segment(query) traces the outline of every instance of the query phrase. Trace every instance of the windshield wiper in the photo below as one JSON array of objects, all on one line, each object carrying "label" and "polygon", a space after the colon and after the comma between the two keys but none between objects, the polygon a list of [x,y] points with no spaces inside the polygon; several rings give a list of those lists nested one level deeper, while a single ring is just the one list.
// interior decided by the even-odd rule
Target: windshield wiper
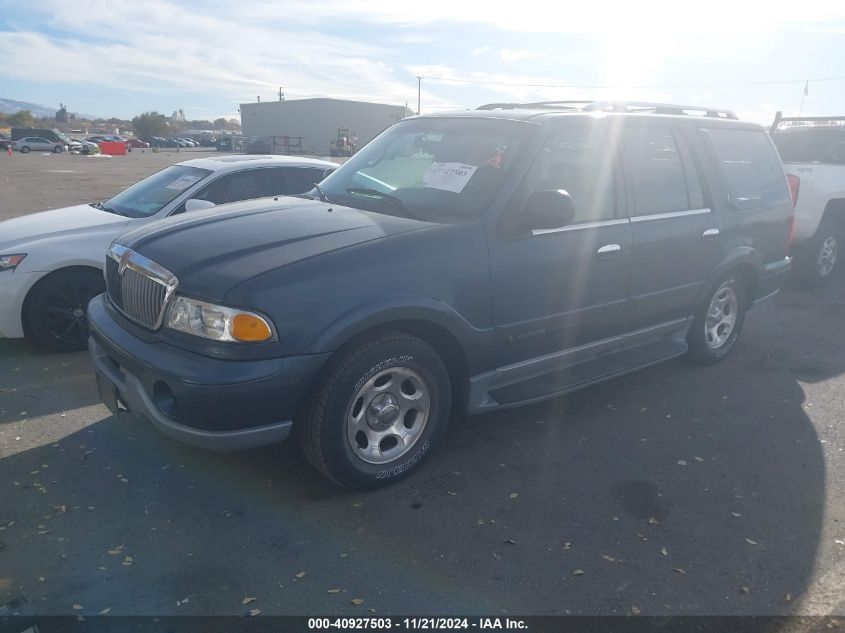
[{"label": "windshield wiper", "polygon": [[90,203],[90,206],[108,212],[121,216],[128,217],[128,215],[116,209],[106,206],[100,202]]},{"label": "windshield wiper", "polygon": [[348,188],[346,191],[351,194],[374,198],[389,202],[394,208],[410,218],[419,219],[416,215],[409,210],[399,197],[371,188]]}]

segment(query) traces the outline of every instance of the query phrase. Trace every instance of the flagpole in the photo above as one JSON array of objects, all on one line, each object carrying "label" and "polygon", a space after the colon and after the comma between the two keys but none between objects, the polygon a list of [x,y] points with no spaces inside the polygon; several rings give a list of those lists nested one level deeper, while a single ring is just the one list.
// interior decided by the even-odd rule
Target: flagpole
[{"label": "flagpole", "polygon": [[808,81],[805,81],[805,85],[802,96],[801,104],[799,110],[799,116],[801,116],[803,111],[803,107],[805,102],[805,99],[808,94]]}]

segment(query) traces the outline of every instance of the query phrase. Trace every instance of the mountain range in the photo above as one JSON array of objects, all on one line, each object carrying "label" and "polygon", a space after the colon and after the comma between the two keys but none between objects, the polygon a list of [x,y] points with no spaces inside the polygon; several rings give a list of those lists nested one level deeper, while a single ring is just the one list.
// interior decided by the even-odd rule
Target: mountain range
[{"label": "mountain range", "polygon": [[[36,117],[54,117],[58,109],[57,107],[45,106],[34,103],[21,101],[5,98],[0,98],[0,113],[9,114],[13,114],[21,110],[28,110]],[[92,119],[101,118],[94,115],[80,114],[76,113],[78,117],[94,120]]]}]

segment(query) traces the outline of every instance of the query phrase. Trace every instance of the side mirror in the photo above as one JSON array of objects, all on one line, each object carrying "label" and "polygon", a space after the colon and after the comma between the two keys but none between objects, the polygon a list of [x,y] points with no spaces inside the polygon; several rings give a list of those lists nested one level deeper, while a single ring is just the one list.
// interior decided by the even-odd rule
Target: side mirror
[{"label": "side mirror", "polygon": [[185,211],[190,212],[197,211],[210,208],[216,206],[214,203],[206,200],[196,199],[188,199],[185,204]]},{"label": "side mirror", "polygon": [[564,190],[539,190],[531,194],[526,205],[525,214],[526,227],[530,230],[547,230],[561,228],[572,223],[575,217],[575,208],[571,196]]}]

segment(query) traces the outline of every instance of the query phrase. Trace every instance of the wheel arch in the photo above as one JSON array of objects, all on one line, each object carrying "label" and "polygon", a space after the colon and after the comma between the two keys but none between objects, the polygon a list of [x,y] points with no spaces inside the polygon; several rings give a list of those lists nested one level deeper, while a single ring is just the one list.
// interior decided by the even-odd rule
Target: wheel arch
[{"label": "wheel arch", "polygon": [[829,200],[825,206],[821,221],[819,225],[820,227],[826,222],[832,223],[839,227],[840,231],[845,231],[845,198],[834,198]]},{"label": "wheel arch", "polygon": [[759,254],[752,248],[748,246],[743,246],[734,250],[721,260],[708,277],[701,291],[697,304],[704,301],[715,283],[724,276],[734,271],[741,276],[746,288],[748,307],[752,306],[757,295],[757,289],[759,284],[761,265]]},{"label": "wheel arch", "polygon": [[[329,366],[331,359],[358,342],[381,331],[398,330],[419,338],[431,346],[442,359],[449,374],[453,393],[453,403],[457,410],[466,405],[469,388],[469,377],[479,361],[475,350],[484,345],[485,331],[477,330],[443,304],[435,306],[431,305],[399,306],[387,307],[366,315],[350,314],[343,318],[343,325],[337,324],[327,329],[309,348],[308,353],[331,352],[331,356],[325,367]],[[319,382],[322,376],[317,376],[315,383]]]},{"label": "wheel arch", "polygon": [[21,323],[25,336],[29,337],[30,335],[28,322],[26,318],[27,311],[32,299],[34,291],[45,283],[50,280],[61,274],[66,274],[72,272],[89,272],[102,276],[102,269],[97,267],[83,264],[76,264],[58,268],[42,276],[29,288],[21,305]]}]

